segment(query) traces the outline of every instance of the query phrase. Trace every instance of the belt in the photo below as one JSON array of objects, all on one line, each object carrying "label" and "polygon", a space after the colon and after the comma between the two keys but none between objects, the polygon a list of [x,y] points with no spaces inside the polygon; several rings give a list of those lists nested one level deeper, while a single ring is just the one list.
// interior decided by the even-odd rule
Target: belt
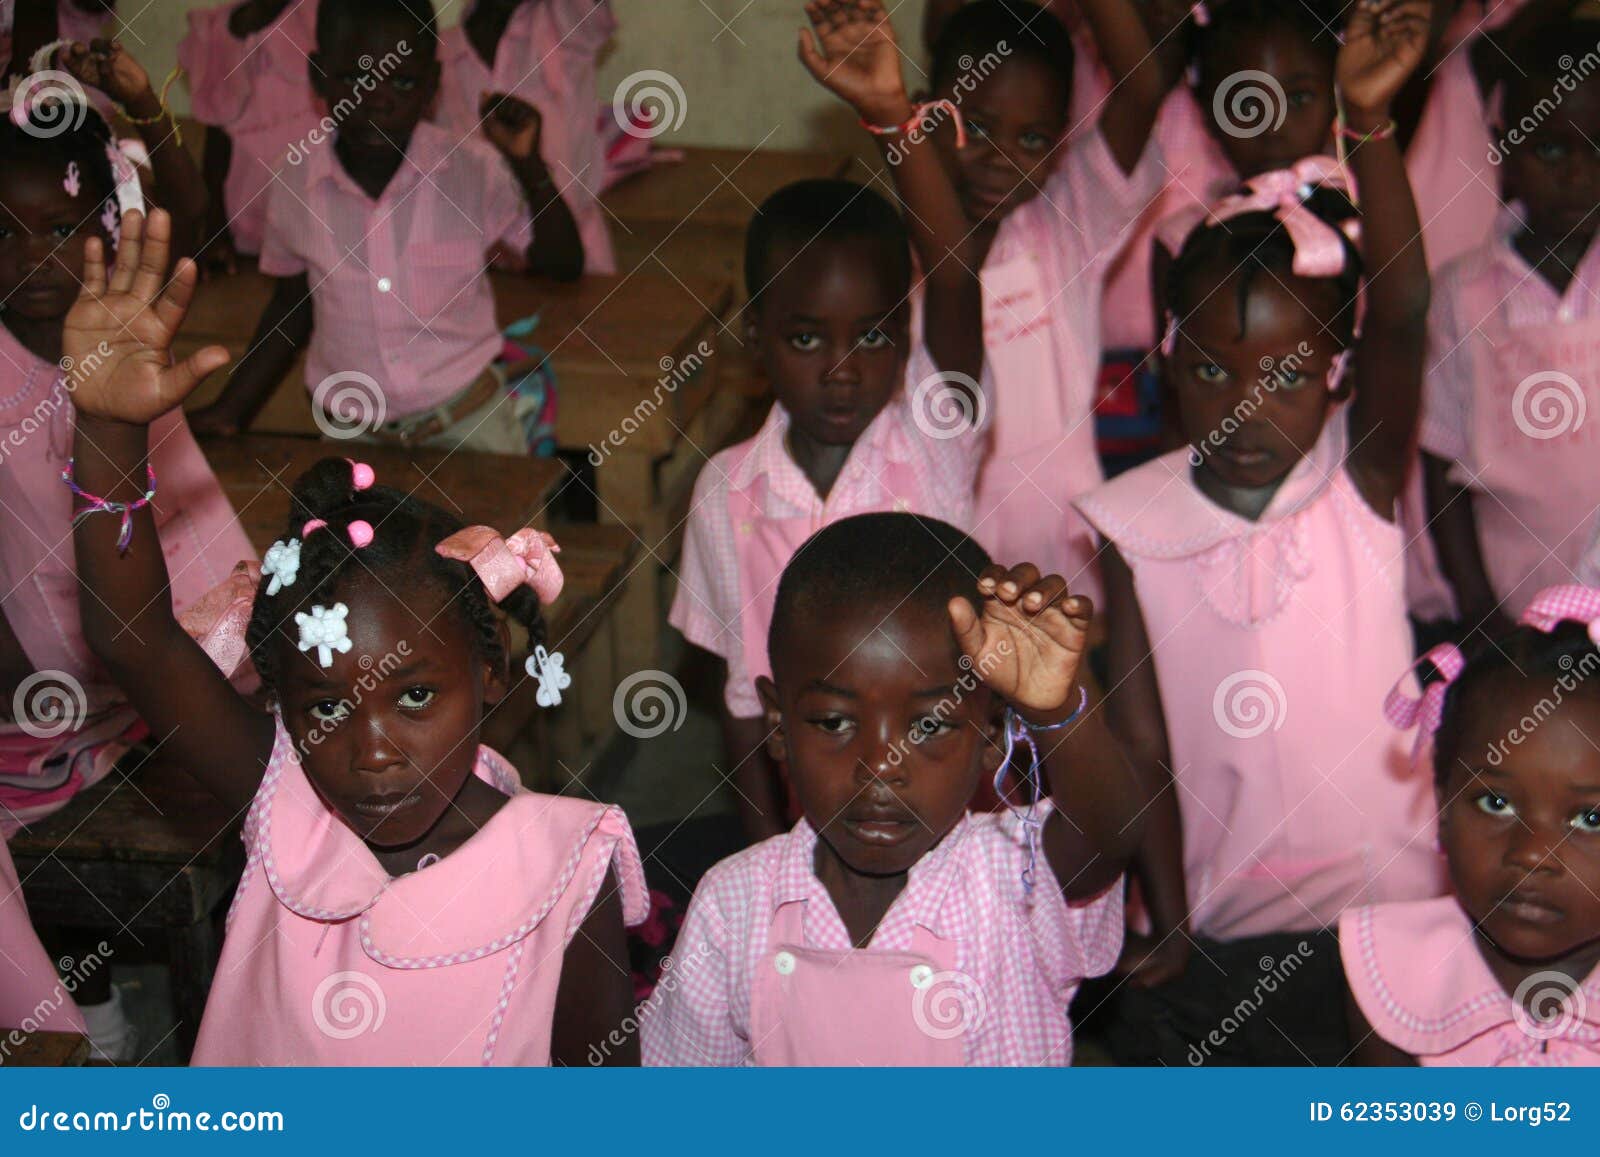
[{"label": "belt", "polygon": [[375,427],[370,432],[373,437],[382,442],[407,446],[418,444],[438,435],[495,400],[504,392],[505,382],[499,371],[491,364],[466,389],[440,406]]}]

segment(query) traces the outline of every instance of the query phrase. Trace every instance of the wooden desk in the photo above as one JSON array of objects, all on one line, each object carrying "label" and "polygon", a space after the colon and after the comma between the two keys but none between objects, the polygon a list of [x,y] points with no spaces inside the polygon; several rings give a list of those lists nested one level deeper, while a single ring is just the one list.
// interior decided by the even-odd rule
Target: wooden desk
[{"label": "wooden desk", "polygon": [[25,1032],[15,1030],[22,1038],[22,1044],[11,1044],[13,1030],[0,1027],[0,1067],[68,1067],[83,1066],[88,1060],[90,1049],[88,1037],[70,1032]]},{"label": "wooden desk", "polygon": [[656,166],[620,184],[602,197],[602,205],[622,223],[612,222],[613,235],[620,237],[633,222],[692,222],[743,230],[758,205],[779,188],[798,180],[839,177],[851,167],[852,157],[844,153],[706,148],[688,148],[684,161]]},{"label": "wooden desk", "polygon": [[568,473],[565,465],[556,459],[474,454],[456,454],[352,442],[335,443],[288,436],[253,434],[235,438],[203,440],[202,447],[253,545],[261,553],[283,533],[287,524],[291,486],[297,477],[322,457],[347,455],[372,465],[379,483],[412,492],[473,524],[483,523],[506,535],[525,526],[547,527],[546,508]]}]

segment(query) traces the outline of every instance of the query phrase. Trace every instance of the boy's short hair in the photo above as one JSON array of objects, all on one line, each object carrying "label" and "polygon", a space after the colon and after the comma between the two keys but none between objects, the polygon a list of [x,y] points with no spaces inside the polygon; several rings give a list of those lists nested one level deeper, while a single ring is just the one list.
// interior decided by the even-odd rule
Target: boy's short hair
[{"label": "boy's short hair", "polygon": [[880,246],[900,297],[909,295],[912,279],[910,234],[899,212],[882,195],[863,185],[841,179],[813,179],[792,183],[771,194],[755,212],[747,229],[744,264],[747,293],[751,303],[758,303],[764,290],[781,274],[783,268],[773,268],[773,253],[783,247],[802,248],[816,241],[852,240]]}]

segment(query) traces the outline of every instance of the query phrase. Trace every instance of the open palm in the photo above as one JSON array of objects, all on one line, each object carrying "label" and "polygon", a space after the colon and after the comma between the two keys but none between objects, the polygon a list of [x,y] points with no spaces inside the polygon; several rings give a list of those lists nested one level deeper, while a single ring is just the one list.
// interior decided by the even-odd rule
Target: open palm
[{"label": "open palm", "polygon": [[1349,107],[1366,110],[1386,110],[1426,53],[1430,25],[1431,5],[1428,0],[1364,0],[1355,7],[1346,29],[1345,42],[1338,55],[1336,75],[1338,88]]},{"label": "open palm", "polygon": [[806,5],[812,35],[801,31],[800,54],[803,63],[819,82],[867,116],[875,116],[906,101],[899,48],[886,11],[878,0],[816,0]]},{"label": "open palm", "polygon": [[166,276],[170,253],[171,223],[169,215],[158,208],[147,220],[137,210],[124,213],[116,260],[108,283],[104,261],[104,245],[99,238],[90,238],[85,247],[83,288],[63,324],[63,361],[77,383],[73,393],[74,407],[87,415],[135,424],[146,424],[182,403],[205,376],[228,362],[228,352],[218,345],[204,348],[177,365],[171,364],[170,350],[193,293],[197,275],[193,261],[182,260],[169,283]]}]

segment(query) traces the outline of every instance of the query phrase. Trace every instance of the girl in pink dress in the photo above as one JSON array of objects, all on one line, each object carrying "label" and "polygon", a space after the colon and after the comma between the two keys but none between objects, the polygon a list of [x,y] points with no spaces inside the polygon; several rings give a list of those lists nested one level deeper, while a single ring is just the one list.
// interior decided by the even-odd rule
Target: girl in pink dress
[{"label": "girl in pink dress", "polygon": [[[772,675],[758,680],[771,753],[788,771],[805,813],[793,829],[717,864],[700,882],[674,950],[674,964],[641,1012],[646,1064],[690,1066],[1068,1065],[1073,1055],[1069,1003],[1082,980],[1111,968],[1121,936],[1123,866],[1137,842],[1147,798],[1102,724],[1077,682],[1092,606],[1031,564],[995,567],[981,547],[946,522],[913,514],[881,513],[850,517],[818,531],[789,564],[779,582],[771,632]],[[971,814],[966,808],[981,778],[991,778],[1026,747],[1035,758],[1017,766],[1028,785],[1014,810]]]},{"label": "girl in pink dress", "polygon": [[626,1064],[638,1055],[623,1026],[631,999],[623,927],[646,916],[643,873],[627,822],[615,807],[524,791],[514,768],[478,742],[485,712],[509,691],[507,632],[496,603],[529,628],[541,703],[557,702],[571,678],[544,648],[540,610],[562,587],[552,538],[524,529],[508,540],[374,481],[371,468],[343,459],[322,460],[294,484],[291,523],[262,564],[262,575],[206,634],[219,655],[249,656],[270,696],[270,714],[241,696],[173,616],[164,594],[169,580],[143,494],[162,485],[148,468],[149,427],[227,359],[212,346],[171,367],[167,355],[195,284],[194,264],[182,261],[166,289],[169,221],[158,211],[147,222],[129,213],[108,287],[100,243],[88,243],[83,291],[67,322],[66,353],[80,361],[103,342],[109,352],[77,388],[77,436],[69,480],[83,507],[75,529],[85,633],[93,650],[187,771],[245,814],[246,863],[194,1055],[195,1064],[579,1064],[604,1045],[604,1060]]},{"label": "girl in pink dress", "polygon": [[[1079,502],[1105,540],[1113,722],[1160,796],[1137,866],[1149,930],[1131,939],[1122,964],[1130,983],[1117,1050],[1128,1062],[1337,1061],[1346,1049],[1332,924],[1346,905],[1373,897],[1405,899],[1436,895],[1442,886],[1424,784],[1407,774],[1402,743],[1378,724],[1387,664],[1403,663],[1411,651],[1399,574],[1404,547],[1394,518],[1417,418],[1428,281],[1404,164],[1390,126],[1390,101],[1423,55],[1427,3],[1391,0],[1354,11],[1336,69],[1350,124],[1354,175],[1367,199],[1359,254],[1344,231],[1355,215],[1330,166],[1309,163],[1260,177],[1187,238],[1169,274],[1166,372],[1190,446],[1131,470]],[[1292,955],[1296,964],[1249,1030],[1218,1041],[1208,1035],[1265,972],[1278,972]],[[1371,271],[1359,344],[1355,332],[1363,268]]]},{"label": "girl in pink dress", "polygon": [[1600,1066],[1600,756],[1590,739],[1600,727],[1600,648],[1600,590],[1571,585],[1543,589],[1531,601],[1519,626],[1467,660],[1452,644],[1436,647],[1426,655],[1439,676],[1418,699],[1401,685],[1387,702],[1391,721],[1404,728],[1422,723],[1420,761],[1430,734],[1441,843],[1455,894],[1432,899],[1348,909],[1339,920],[1340,947],[1351,996],[1351,1034],[1357,1060],[1369,1064],[1508,1066]]}]

